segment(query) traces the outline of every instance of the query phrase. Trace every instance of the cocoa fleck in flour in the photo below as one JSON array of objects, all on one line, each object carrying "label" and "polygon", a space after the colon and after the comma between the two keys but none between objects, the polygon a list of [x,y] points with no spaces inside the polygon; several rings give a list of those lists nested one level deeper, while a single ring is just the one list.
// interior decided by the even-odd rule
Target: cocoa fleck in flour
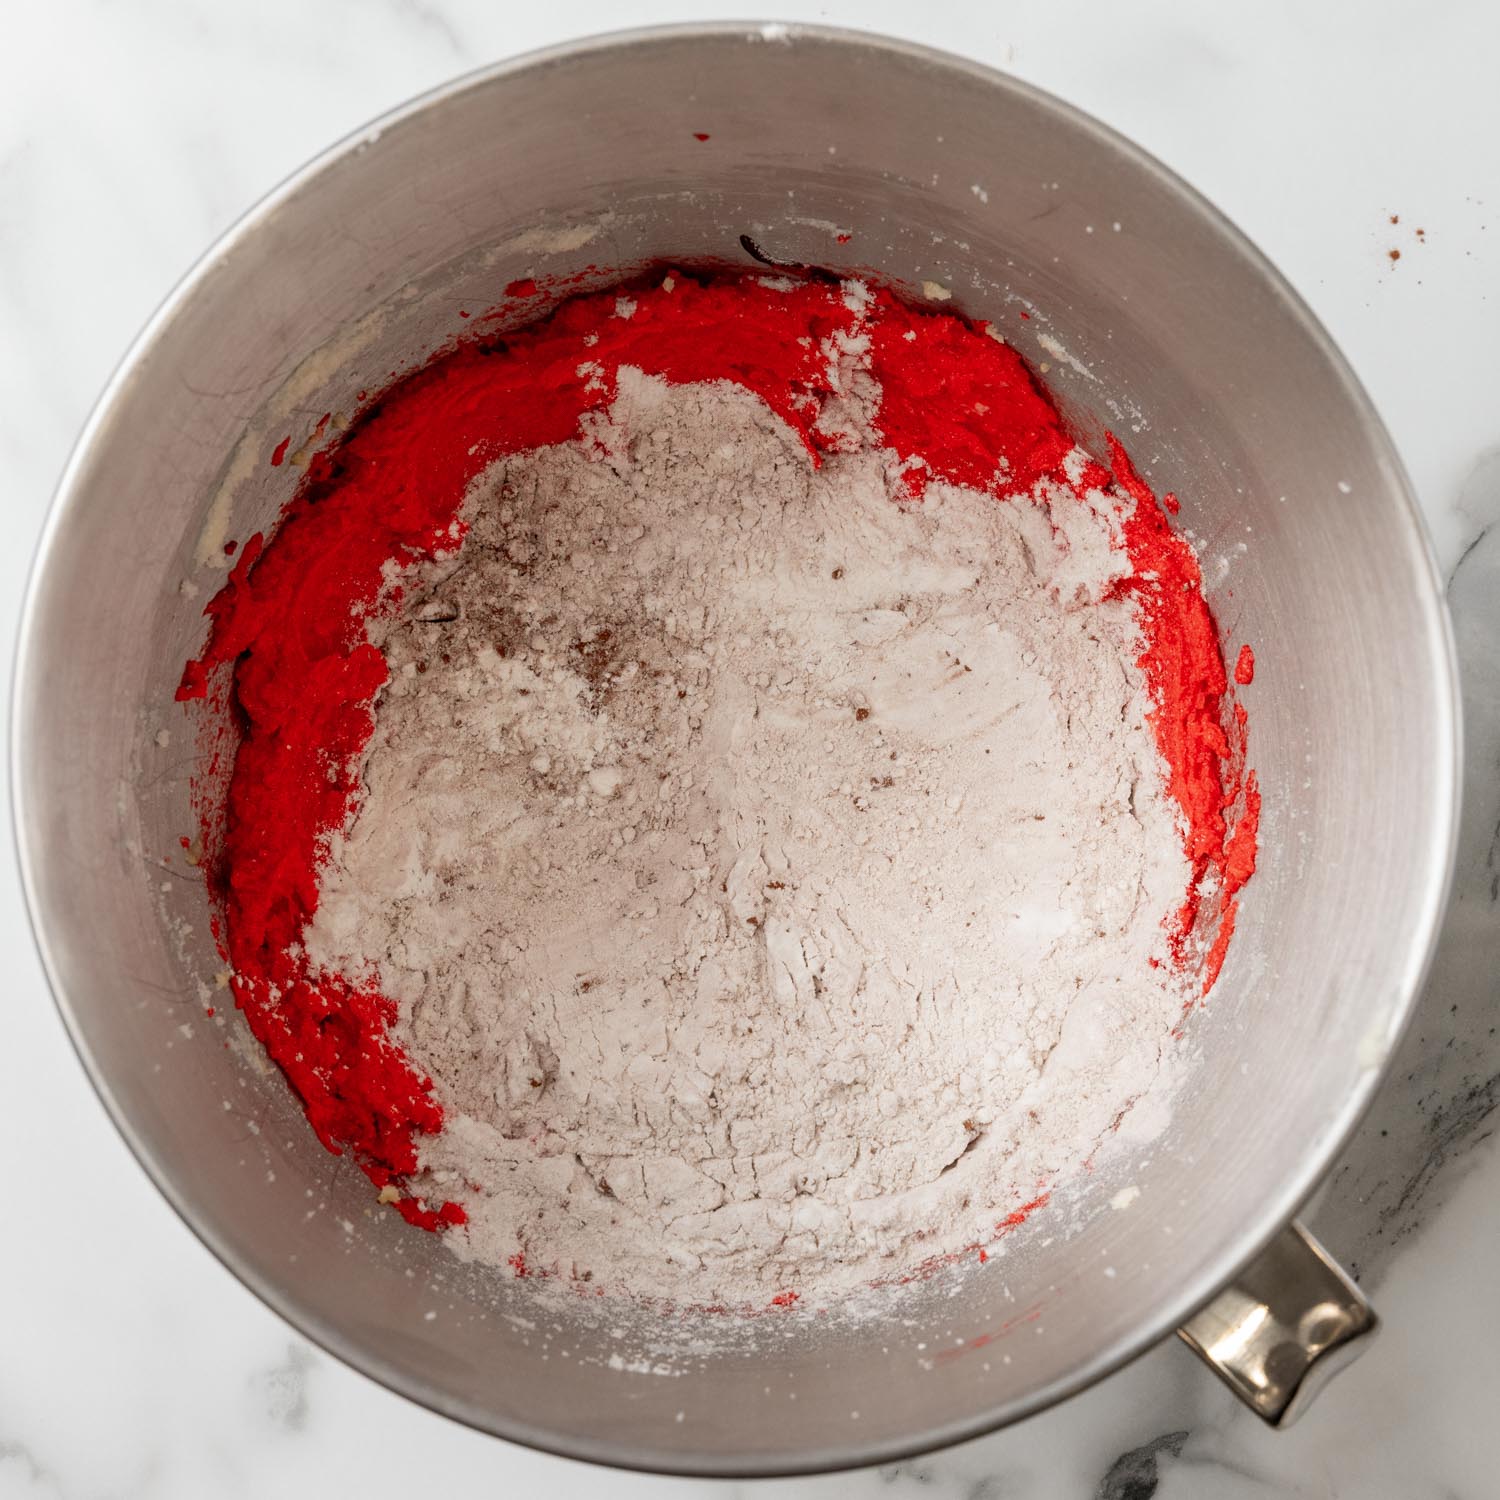
[{"label": "cocoa fleck in flour", "polygon": [[332,843],[305,949],[316,966],[378,983],[400,1006],[393,1035],[434,1081],[446,1124],[422,1145],[423,1191],[467,1210],[466,1252],[684,1302],[762,1301],[783,1288],[826,1294],[992,1237],[998,1221],[1074,1172],[1158,1076],[1190,983],[1168,959],[1164,925],[1192,876],[1147,715],[1134,607],[1110,588],[1127,570],[1114,494],[1051,488],[1003,501],[933,481],[920,504],[903,501],[865,419],[870,397],[850,359],[843,398],[824,411],[847,447],[814,469],[793,432],[742,386],[667,384],[622,367],[616,401],[574,441],[501,460],[470,491],[462,551],[405,577],[407,605],[371,631],[392,668],[365,761],[359,815]]}]

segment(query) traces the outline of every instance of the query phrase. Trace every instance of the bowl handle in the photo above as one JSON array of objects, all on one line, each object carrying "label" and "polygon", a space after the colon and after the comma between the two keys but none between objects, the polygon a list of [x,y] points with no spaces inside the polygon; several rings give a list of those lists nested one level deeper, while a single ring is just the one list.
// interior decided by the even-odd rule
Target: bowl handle
[{"label": "bowl handle", "polygon": [[1298,1418],[1330,1378],[1362,1352],[1379,1323],[1375,1312],[1354,1282],[1300,1223],[1292,1222],[1205,1307],[1177,1332],[1241,1399],[1273,1427],[1285,1427]]}]

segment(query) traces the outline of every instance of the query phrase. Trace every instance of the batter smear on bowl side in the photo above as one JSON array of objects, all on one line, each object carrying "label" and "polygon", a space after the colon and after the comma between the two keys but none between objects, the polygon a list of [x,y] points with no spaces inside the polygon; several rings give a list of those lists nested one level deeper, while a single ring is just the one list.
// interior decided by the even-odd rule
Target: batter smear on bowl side
[{"label": "batter smear on bowl side", "polygon": [[457,344],[380,394],[313,460],[271,538],[246,541],[178,691],[243,728],[226,793],[202,788],[204,859],[236,1000],[330,1149],[348,1151],[405,1217],[494,1264],[681,1304],[751,1307],[824,1296],[986,1245],[1039,1209],[1152,1090],[1223,962],[1255,854],[1259,796],[1195,556],[1112,438],[1108,469],[1073,443],[1044,391],[993,329],[859,283],[674,272],[566,302],[534,327]]}]

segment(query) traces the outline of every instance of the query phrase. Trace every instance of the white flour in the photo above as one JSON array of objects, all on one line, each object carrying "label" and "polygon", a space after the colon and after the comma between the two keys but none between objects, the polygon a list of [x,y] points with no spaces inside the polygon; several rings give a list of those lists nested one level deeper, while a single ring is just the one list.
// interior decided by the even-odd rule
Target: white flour
[{"label": "white flour", "polygon": [[356,822],[333,847],[307,949],[316,964],[377,979],[400,1004],[399,1040],[432,1076],[449,1122],[425,1147],[423,1193],[469,1210],[468,1252],[682,1302],[762,1302],[788,1287],[816,1297],[991,1238],[998,1220],[1074,1171],[1156,1078],[1185,994],[1167,963],[1162,918],[1180,902],[1190,874],[1148,726],[1132,606],[1104,595],[1124,566],[1113,494],[1082,503],[1065,491],[1005,502],[935,484],[920,505],[893,501],[879,451],[841,453],[813,471],[797,438],[754,397],[732,385],[669,386],[625,370],[611,414],[586,440],[506,460],[488,473],[466,507],[471,533],[457,560],[425,573],[379,639],[391,662]]}]

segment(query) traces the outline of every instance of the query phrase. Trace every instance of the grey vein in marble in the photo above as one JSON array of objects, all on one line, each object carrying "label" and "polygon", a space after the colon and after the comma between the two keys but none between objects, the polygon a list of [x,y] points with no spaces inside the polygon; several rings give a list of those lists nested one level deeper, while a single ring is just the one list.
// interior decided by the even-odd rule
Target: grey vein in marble
[{"label": "grey vein in marble", "polygon": [[255,1382],[269,1415],[274,1422],[294,1432],[300,1432],[306,1428],[310,1407],[307,1387],[309,1374],[316,1362],[310,1347],[300,1340],[288,1342],[285,1359],[258,1376]]},{"label": "grey vein in marble", "polygon": [[1189,1435],[1186,1429],[1164,1434],[1121,1455],[1111,1466],[1100,1483],[1095,1500],[1150,1500],[1156,1493],[1160,1480],[1159,1468],[1164,1455],[1169,1458],[1178,1458]]}]

